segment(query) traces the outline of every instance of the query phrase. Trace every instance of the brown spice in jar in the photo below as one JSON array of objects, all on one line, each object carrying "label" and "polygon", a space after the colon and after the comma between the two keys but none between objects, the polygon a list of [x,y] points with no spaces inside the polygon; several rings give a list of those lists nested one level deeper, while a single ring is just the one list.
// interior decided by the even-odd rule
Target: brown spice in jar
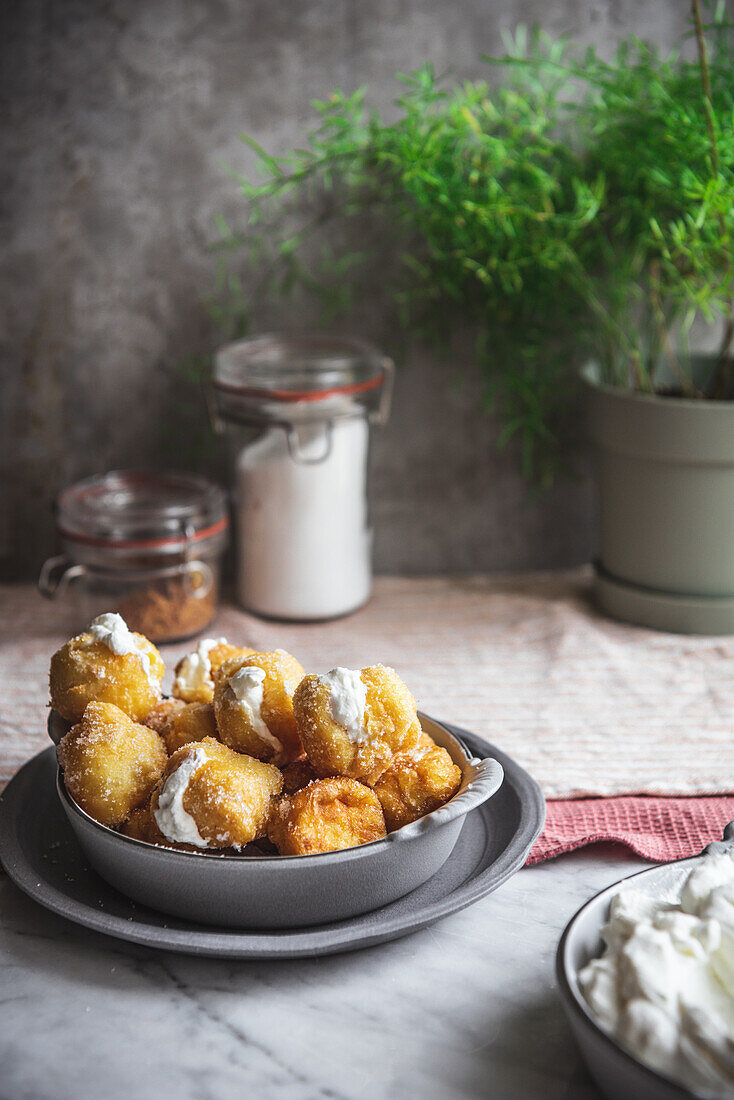
[{"label": "brown spice in jar", "polygon": [[159,642],[183,638],[199,633],[208,625],[215,613],[217,592],[216,585],[211,585],[208,592],[199,597],[194,591],[204,583],[201,576],[194,573],[185,578],[171,578],[159,583],[138,589],[119,604],[119,612],[132,630],[144,635],[152,641]]}]

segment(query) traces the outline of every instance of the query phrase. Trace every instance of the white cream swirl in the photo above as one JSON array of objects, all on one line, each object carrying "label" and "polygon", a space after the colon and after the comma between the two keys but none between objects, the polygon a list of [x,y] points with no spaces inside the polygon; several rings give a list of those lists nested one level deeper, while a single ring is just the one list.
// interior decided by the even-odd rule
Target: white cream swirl
[{"label": "white cream swirl", "polygon": [[261,714],[263,699],[265,673],[263,669],[253,665],[244,665],[228,679],[229,687],[240,709],[257,736],[273,747],[277,753],[282,751],[282,745],[278,738],[273,735],[266,724]]},{"label": "white cream swirl", "polygon": [[359,671],[338,666],[322,677],[322,681],[329,688],[329,707],[334,721],[343,728],[353,743],[360,743],[367,738],[367,730],[365,724],[366,702],[366,689]]},{"label": "white cream swirl", "polygon": [[184,843],[203,848],[208,847],[207,841],[200,835],[196,821],[183,807],[183,798],[196,771],[207,761],[208,757],[205,749],[199,746],[196,751],[186,756],[176,769],[167,776],[159,791],[154,817],[159,829],[170,840],[177,843]]},{"label": "white cream swirl", "polygon": [[156,695],[160,695],[160,680],[156,675],[152,666],[150,653],[129,628],[123,617],[117,613],[108,612],[97,616],[90,625],[87,632],[91,635],[94,640],[103,644],[113,653],[117,655],[135,654],[139,659],[144,672],[150,684]]},{"label": "white cream swirl", "polygon": [[211,673],[212,669],[210,657],[211,650],[220,645],[227,644],[224,637],[215,639],[209,638],[200,641],[195,651],[185,656],[178,667],[174,681],[173,688],[174,695],[199,692],[203,689],[213,690],[214,685]]},{"label": "white cream swirl", "polygon": [[642,1061],[695,1091],[715,1096],[734,1096],[734,851],[705,856],[686,879],[677,898],[652,897],[632,888],[621,891],[612,901],[608,923],[602,933],[606,946],[603,956],[590,962],[579,974],[579,985],[596,1019]]}]

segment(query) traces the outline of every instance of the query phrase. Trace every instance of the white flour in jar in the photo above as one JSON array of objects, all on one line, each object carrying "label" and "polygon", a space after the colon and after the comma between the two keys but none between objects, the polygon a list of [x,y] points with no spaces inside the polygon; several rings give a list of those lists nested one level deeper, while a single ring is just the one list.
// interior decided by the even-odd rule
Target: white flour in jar
[{"label": "white flour in jar", "polygon": [[366,492],[369,427],[363,416],[334,421],[330,452],[318,462],[328,448],[324,423],[299,429],[298,462],[290,454],[285,430],[274,426],[238,454],[236,476],[236,503],[238,538],[238,597],[243,606],[261,614],[282,618],[313,619],[332,617],[353,610],[367,600],[371,585],[371,534],[368,527]]}]

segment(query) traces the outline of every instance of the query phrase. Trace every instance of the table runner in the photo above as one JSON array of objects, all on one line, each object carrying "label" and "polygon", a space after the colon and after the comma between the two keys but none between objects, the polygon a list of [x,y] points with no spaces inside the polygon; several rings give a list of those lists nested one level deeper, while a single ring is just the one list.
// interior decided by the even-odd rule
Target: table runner
[{"label": "table runner", "polygon": [[545,827],[527,859],[527,865],[532,865],[602,841],[613,841],[623,844],[645,859],[660,862],[699,855],[709,843],[722,839],[724,829],[734,818],[734,797],[663,798],[646,796],[625,796],[606,799],[579,799],[568,801],[548,801]]},{"label": "table runner", "polygon": [[[208,632],[265,649],[280,647],[293,651],[309,670],[325,671],[337,663],[355,667],[377,662],[393,665],[404,677],[425,712],[477,732],[511,754],[539,780],[548,798],[627,794],[724,794],[734,792],[734,638],[694,638],[652,632],[604,619],[589,603],[591,572],[584,568],[559,573],[512,576],[435,578],[378,578],[372,601],[354,616],[328,623],[295,625],[264,622],[226,605]],[[0,587],[0,782],[5,782],[29,756],[46,746],[45,720],[48,658],[70,631],[63,607],[43,600],[30,585]],[[162,646],[169,686],[174,662],[189,646]]]}]

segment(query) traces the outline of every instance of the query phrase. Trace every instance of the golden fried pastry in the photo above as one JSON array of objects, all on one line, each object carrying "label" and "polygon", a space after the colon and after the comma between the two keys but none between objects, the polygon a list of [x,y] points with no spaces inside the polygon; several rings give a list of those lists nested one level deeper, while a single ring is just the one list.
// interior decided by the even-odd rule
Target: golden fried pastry
[{"label": "golden fried pastry", "polygon": [[290,796],[284,796],[278,804],[269,825],[268,834],[281,855],[302,855],[339,850],[357,846],[386,836],[385,821],[379,800],[371,789],[355,780],[344,777],[333,777],[315,781]]},{"label": "golden fried pastry", "polygon": [[114,704],[136,722],[144,718],[160,700],[164,664],[155,646],[142,635],[131,632],[120,615],[109,613],[97,616],[86,632],[71,639],[52,656],[50,667],[50,689],[51,705],[68,721],[79,722],[88,703],[95,701]]},{"label": "golden fried pastry", "polygon": [[278,764],[285,764],[301,756],[302,750],[293,710],[292,694],[304,675],[304,669],[294,657],[282,650],[260,652],[227,661],[220,667],[215,681],[214,706],[219,736],[223,743],[238,751]]},{"label": "golden fried pastry", "polygon": [[186,744],[202,741],[206,736],[219,740],[213,706],[209,703],[190,703],[184,705],[182,709],[176,713],[167,729],[161,733],[170,755]]},{"label": "golden fried pastry", "polygon": [[389,766],[396,754],[414,748],[421,733],[414,697],[393,669],[377,664],[358,671],[337,667],[324,676],[307,675],[295,693],[293,703],[298,729],[308,758],[319,776],[344,775],[372,785]]},{"label": "golden fried pastry", "polygon": [[390,766],[374,784],[374,790],[382,806],[388,830],[392,832],[436,809],[453,797],[461,783],[462,773],[445,749],[436,745],[424,734],[415,750],[397,755]]},{"label": "golden fried pastry", "polygon": [[201,640],[194,652],[190,653],[180,660],[175,667],[175,677],[172,689],[173,696],[188,702],[212,703],[214,690],[214,681],[217,671],[224,662],[237,657],[242,658],[256,652],[250,648],[240,647],[229,644],[225,638]]},{"label": "golden fried pastry", "polygon": [[120,826],[119,832],[126,836],[155,845],[164,846],[169,843],[157,827],[149,804],[134,810],[126,822]]},{"label": "golden fried pastry", "polygon": [[186,705],[182,700],[169,698],[160,701],[140,722],[154,730],[162,736],[169,730],[175,717]]},{"label": "golden fried pastry", "polygon": [[154,819],[150,803],[133,811],[127,821],[120,826],[118,831],[123,835],[161,847],[165,847],[185,851],[197,851],[192,845],[175,843],[164,836]]},{"label": "golden fried pastry", "polygon": [[176,751],[168,762],[160,785],[153,795],[151,806],[155,823],[167,839],[177,844],[190,844],[197,848],[240,848],[264,835],[283,781],[277,768],[247,755],[235,752],[216,740],[207,737],[199,743],[188,745]]},{"label": "golden fried pastry", "polygon": [[284,794],[288,795],[293,794],[318,778],[308,759],[305,755],[285,766],[282,770]]},{"label": "golden fried pastry", "polygon": [[162,774],[168,758],[164,744],[159,735],[147,726],[136,724],[119,708],[110,703],[92,702],[85,709],[81,722],[73,727],[60,741],[57,751],[59,761],[64,771],[64,780],[67,791],[80,807],[96,820],[108,826],[115,826],[125,821],[133,810],[147,802]]}]

